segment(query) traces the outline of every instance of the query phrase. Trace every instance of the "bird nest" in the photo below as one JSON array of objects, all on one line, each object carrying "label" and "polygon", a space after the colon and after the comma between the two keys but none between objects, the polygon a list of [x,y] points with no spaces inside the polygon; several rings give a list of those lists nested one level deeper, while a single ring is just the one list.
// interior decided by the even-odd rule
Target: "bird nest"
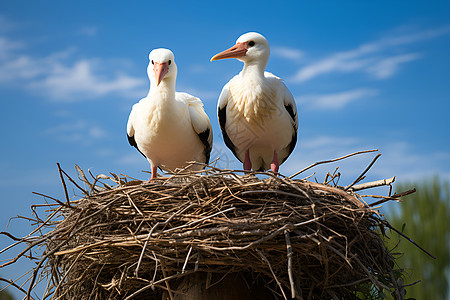
[{"label": "bird nest", "polygon": [[[31,249],[43,246],[44,250],[29,280],[29,290],[10,282],[30,296],[37,282],[44,280],[48,282],[44,298],[61,299],[160,299],[163,292],[168,299],[183,299],[180,290],[184,279],[203,273],[206,286],[214,285],[226,276],[238,273],[248,286],[259,285],[267,289],[271,299],[381,299],[390,292],[398,299],[402,299],[402,287],[397,284],[402,271],[394,268],[395,260],[383,244],[383,227],[389,224],[375,210],[382,202],[397,199],[403,194],[382,197],[372,204],[365,203],[355,190],[364,186],[352,184],[346,188],[335,185],[332,179],[324,185],[303,179],[297,180],[271,173],[240,173],[208,166],[204,171],[196,173],[182,171],[172,176],[151,181],[133,180],[126,177],[98,175],[89,180],[79,168],[80,185],[59,168],[67,199],[62,201],[45,195],[57,202],[44,205],[50,208],[45,219],[36,218],[37,227],[27,238],[19,239],[9,236],[28,247],[4,266],[13,263]],[[69,200],[66,184],[67,177],[84,195],[79,199]],[[368,184],[373,186],[392,183],[392,179]]]}]

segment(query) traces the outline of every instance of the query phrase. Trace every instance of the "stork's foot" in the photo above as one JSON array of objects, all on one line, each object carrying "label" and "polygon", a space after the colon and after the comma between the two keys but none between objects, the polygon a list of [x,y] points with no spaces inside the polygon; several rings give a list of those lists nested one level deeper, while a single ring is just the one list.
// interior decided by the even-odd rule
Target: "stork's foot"
[{"label": "stork's foot", "polygon": [[249,150],[247,150],[245,154],[245,157],[243,166],[245,171],[251,171],[252,166],[249,155]]},{"label": "stork's foot", "polygon": [[272,161],[271,165],[271,169],[274,173],[278,173],[279,167],[278,155],[277,151],[274,151],[273,161]]}]

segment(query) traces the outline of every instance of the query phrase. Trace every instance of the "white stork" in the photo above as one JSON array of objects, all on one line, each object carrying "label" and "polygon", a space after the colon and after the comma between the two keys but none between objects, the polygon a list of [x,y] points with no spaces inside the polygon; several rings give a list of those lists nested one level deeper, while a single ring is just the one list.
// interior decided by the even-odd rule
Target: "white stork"
[{"label": "white stork", "polygon": [[297,141],[298,120],[296,104],[294,98],[281,79],[265,70],[270,54],[270,47],[265,37],[258,33],[250,32],[240,36],[234,46],[212,57],[211,61],[228,58],[236,58],[244,62],[243,70],[229,81],[223,88],[218,101],[218,117],[225,143],[233,153],[243,164],[244,170],[266,170],[270,169],[274,172],[278,172],[279,165],[283,163],[293,151]]},{"label": "white stork", "polygon": [[[151,165],[152,174],[151,179],[156,177],[158,167],[166,171],[170,171],[187,166],[187,162],[194,161],[208,164],[213,140],[211,123],[203,108],[203,104],[200,99],[186,93],[180,93],[175,91],[177,71],[173,53],[169,50],[160,48],[150,52],[149,57],[150,61],[147,70],[150,81],[150,89],[148,95],[133,106],[127,123],[127,134],[129,143],[145,156]],[[190,168],[195,170],[203,168],[199,165],[194,165]]]}]

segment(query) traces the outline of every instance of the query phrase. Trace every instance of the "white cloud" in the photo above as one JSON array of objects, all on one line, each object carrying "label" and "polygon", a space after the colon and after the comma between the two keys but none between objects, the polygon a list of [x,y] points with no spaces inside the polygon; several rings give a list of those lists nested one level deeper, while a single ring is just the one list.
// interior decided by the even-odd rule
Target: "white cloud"
[{"label": "white cloud", "polygon": [[109,95],[119,95],[129,98],[139,98],[144,94],[148,84],[146,78],[134,77],[123,72],[116,71],[126,64],[119,61],[107,61],[103,59],[80,59],[69,62],[73,56],[74,49],[53,53],[45,57],[35,57],[25,54],[15,54],[16,50],[23,48],[24,44],[0,36],[0,83],[7,83],[18,84],[53,100],[62,101],[77,101],[97,98]]},{"label": "white cloud", "polygon": [[396,72],[399,67],[399,65],[408,62],[419,59],[423,55],[416,53],[407,53],[409,54],[404,54],[390,57],[383,59],[372,65],[368,67],[367,72],[371,74],[375,77],[379,79],[385,79],[390,77]]},{"label": "white cloud", "polygon": [[22,55],[9,59],[5,59],[0,62],[0,82],[11,82],[19,80],[31,80],[40,76],[47,72],[50,65],[42,60],[34,60],[28,56]]},{"label": "white cloud", "polygon": [[414,146],[404,141],[393,141],[385,144],[380,147],[380,151],[383,153],[383,158],[378,167],[373,171],[381,176],[384,176],[390,173],[397,176],[398,180],[407,181],[413,181],[431,177],[438,174],[446,180],[450,180],[450,171],[446,168],[450,163],[450,152],[439,150],[432,152],[418,153]]},{"label": "white cloud", "polygon": [[13,52],[24,47],[23,43],[15,41],[10,40],[4,37],[0,36],[0,59],[4,60],[8,58]]},{"label": "white cloud", "polygon": [[381,40],[379,44],[383,46],[383,45],[388,46],[395,46],[404,45],[436,38],[450,33],[450,26],[443,26],[445,27],[436,28],[408,34],[395,34],[395,36],[386,38]]},{"label": "white cloud", "polygon": [[282,46],[275,46],[271,48],[271,52],[275,55],[283,58],[291,60],[298,61],[302,59],[304,55],[304,52],[298,49]]},{"label": "white cloud", "polygon": [[103,138],[106,136],[106,132],[99,126],[90,122],[83,120],[78,120],[73,122],[72,121],[63,123],[48,129],[45,132],[45,134],[50,135],[60,141],[72,143],[76,143],[86,145],[92,144],[98,140]]},{"label": "white cloud", "polygon": [[298,100],[302,107],[313,109],[322,110],[336,110],[341,109],[349,105],[354,102],[359,100],[363,100],[374,96],[378,94],[378,91],[374,89],[364,88],[360,88],[347,91],[335,93],[318,95],[308,95],[297,97]]},{"label": "white cloud", "polygon": [[126,95],[135,98],[142,94],[141,90],[145,85],[145,79],[132,77],[125,74],[117,74],[114,76],[101,75],[96,72],[97,66],[97,62],[93,60],[80,60],[75,62],[72,66],[57,64],[51,72],[42,79],[34,81],[30,86],[37,90],[43,89],[51,98],[59,100],[79,100],[84,98],[91,99],[115,93]]},{"label": "white cloud", "polygon": [[96,35],[97,35],[98,30],[97,27],[91,26],[85,26],[81,28],[78,33],[85,36],[92,37]]},{"label": "white cloud", "polygon": [[307,151],[316,151],[319,149],[329,149],[331,145],[335,145],[339,148],[345,147],[345,148],[353,146],[358,144],[358,139],[349,137],[343,137],[323,136],[317,136],[313,138],[302,142],[301,148]]},{"label": "white cloud", "polygon": [[391,37],[384,38],[361,45],[357,48],[342,52],[335,53],[301,68],[291,79],[293,82],[303,82],[314,78],[320,75],[331,73],[343,73],[359,71],[368,73],[375,76],[378,79],[385,79],[392,76],[397,71],[400,64],[412,61],[421,58],[420,54],[415,53],[391,54],[396,51],[402,51],[399,47],[439,37],[450,33],[450,27],[444,27],[410,34],[402,34]]},{"label": "white cloud", "polygon": [[312,79],[317,76],[329,73],[336,72],[347,73],[356,71],[361,70],[374,63],[377,60],[374,58],[363,58],[358,55],[359,51],[350,51],[348,52],[339,53],[332,55],[329,57],[301,68],[291,80],[295,82],[303,82]]}]

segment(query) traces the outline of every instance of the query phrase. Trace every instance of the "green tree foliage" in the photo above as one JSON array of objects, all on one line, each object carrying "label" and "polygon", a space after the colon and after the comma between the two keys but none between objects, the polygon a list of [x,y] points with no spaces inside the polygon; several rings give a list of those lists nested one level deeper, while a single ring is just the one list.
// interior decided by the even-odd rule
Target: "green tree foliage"
[{"label": "green tree foliage", "polygon": [[422,282],[406,288],[406,298],[425,299],[447,299],[449,288],[448,271],[450,267],[450,191],[448,182],[442,182],[437,177],[430,180],[412,184],[402,184],[397,187],[398,193],[414,187],[418,192],[404,198],[403,202],[399,205],[393,205],[386,218],[394,228],[403,231],[403,233],[436,257],[436,260],[430,257],[411,243],[393,231],[390,232],[387,246],[391,249],[395,247],[394,252],[405,253],[398,261],[399,266],[405,268],[409,275],[405,278],[405,284],[412,283],[420,280]]}]

